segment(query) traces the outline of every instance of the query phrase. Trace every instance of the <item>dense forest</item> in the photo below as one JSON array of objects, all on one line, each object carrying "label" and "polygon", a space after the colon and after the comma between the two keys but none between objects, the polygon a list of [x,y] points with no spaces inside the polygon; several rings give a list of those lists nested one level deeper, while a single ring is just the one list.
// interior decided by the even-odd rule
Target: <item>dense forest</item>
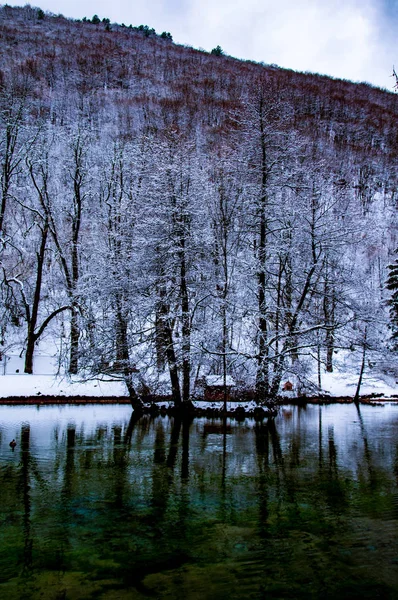
[{"label": "dense forest", "polygon": [[359,374],[366,368],[396,378],[394,349],[396,284],[397,212],[398,96],[371,86],[239,60],[223,55],[221,49],[209,53],[174,44],[169,33],[158,34],[148,26],[128,27],[97,18],[74,21],[30,7],[15,8],[0,6],[0,144],[1,178],[0,236],[0,358],[16,352],[24,356],[26,373],[34,373],[35,357],[42,347],[51,348],[62,371],[82,378],[99,377],[124,379],[132,399],[146,393],[172,393],[177,405],[197,393],[205,375],[232,376],[240,389],[253,391],[260,402],[275,398],[287,377],[303,389],[322,389],[322,373],[331,372],[342,355]]}]

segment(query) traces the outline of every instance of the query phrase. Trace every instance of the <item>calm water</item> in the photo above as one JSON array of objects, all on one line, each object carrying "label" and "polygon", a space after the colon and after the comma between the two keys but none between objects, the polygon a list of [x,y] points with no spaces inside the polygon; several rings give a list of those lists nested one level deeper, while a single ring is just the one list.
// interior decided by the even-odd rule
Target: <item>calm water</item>
[{"label": "calm water", "polygon": [[[0,599],[26,599],[221,599],[398,598],[398,406],[362,407],[359,413],[354,405],[298,408],[285,408],[273,422],[197,420],[183,423],[167,418],[144,418],[134,423],[129,406],[93,406],[73,407],[0,407]],[[18,443],[14,452],[8,445],[13,437]]]}]

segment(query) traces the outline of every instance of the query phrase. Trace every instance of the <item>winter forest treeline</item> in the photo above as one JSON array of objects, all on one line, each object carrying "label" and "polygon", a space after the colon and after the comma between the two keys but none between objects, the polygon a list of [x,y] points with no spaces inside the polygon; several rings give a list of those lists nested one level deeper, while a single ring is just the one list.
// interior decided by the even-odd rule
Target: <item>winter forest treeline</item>
[{"label": "winter forest treeline", "polygon": [[0,234],[0,353],[21,352],[25,357],[25,373],[32,373],[39,345],[51,341],[61,369],[84,378],[99,376],[124,379],[132,397],[145,393],[172,393],[177,404],[194,395],[204,374],[232,375],[241,388],[255,390],[260,400],[275,397],[286,377],[306,387],[312,374],[321,388],[323,372],[332,370],[340,352],[351,352],[359,370],[372,367],[385,374],[393,372],[387,278],[397,244],[397,209],[398,97],[370,86],[279,69],[179,46],[148,28],[139,30],[102,22],[76,22],[26,6],[18,9],[0,6],[0,139],[1,183]]}]

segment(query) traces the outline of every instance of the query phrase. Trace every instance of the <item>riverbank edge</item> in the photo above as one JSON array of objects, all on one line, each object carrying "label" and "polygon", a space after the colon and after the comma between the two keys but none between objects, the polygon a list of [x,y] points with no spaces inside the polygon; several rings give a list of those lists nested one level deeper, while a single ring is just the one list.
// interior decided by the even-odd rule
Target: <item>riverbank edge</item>
[{"label": "riverbank edge", "polygon": [[[329,396],[318,396],[280,397],[276,398],[272,405],[262,404],[257,405],[252,401],[229,400],[225,411],[223,403],[217,402],[210,403],[200,399],[196,399],[192,402],[185,403],[180,407],[175,407],[171,397],[154,397],[144,404],[137,414],[153,416],[181,416],[219,418],[228,417],[240,420],[248,417],[260,420],[273,417],[277,415],[279,407],[290,405],[304,406],[308,404],[322,405],[339,404],[349,404],[354,403],[354,398],[350,396],[333,397]],[[20,396],[0,398],[0,406],[19,406],[28,405],[40,407],[59,405],[114,405],[118,404],[131,405],[130,397],[123,396],[106,396],[102,397],[37,395],[28,397]],[[386,396],[382,394],[373,393],[359,397],[359,404],[379,406],[386,402],[398,402],[398,395]],[[201,402],[207,406],[200,407]]]},{"label": "riverbank edge", "polygon": [[[127,396],[99,396],[77,395],[73,396],[40,394],[33,396],[24,396],[20,395],[3,397],[0,396],[0,404],[77,404],[131,404],[131,399]],[[276,397],[275,402],[280,405],[289,404],[308,403],[317,404],[350,403],[354,402],[353,396],[337,396],[325,395],[309,396],[305,395],[297,396],[280,396]],[[394,401],[398,402],[398,394],[387,396],[381,393],[374,393],[361,395],[358,401],[367,403],[372,400],[385,401]],[[172,396],[153,396],[148,399],[147,404],[158,404],[164,402],[173,402]],[[251,401],[243,397],[241,400],[233,399],[228,399],[228,404],[241,404]],[[201,402],[209,404],[209,401],[199,398],[193,397],[192,400],[196,402]]]}]

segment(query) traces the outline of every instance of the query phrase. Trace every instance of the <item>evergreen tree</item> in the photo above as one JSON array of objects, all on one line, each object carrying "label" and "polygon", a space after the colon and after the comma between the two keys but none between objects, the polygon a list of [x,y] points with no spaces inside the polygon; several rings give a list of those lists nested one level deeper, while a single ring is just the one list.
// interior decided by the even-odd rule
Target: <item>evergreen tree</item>
[{"label": "evergreen tree", "polygon": [[223,56],[224,54],[224,52],[220,45],[217,45],[216,47],[211,50],[211,54],[217,56]]}]

